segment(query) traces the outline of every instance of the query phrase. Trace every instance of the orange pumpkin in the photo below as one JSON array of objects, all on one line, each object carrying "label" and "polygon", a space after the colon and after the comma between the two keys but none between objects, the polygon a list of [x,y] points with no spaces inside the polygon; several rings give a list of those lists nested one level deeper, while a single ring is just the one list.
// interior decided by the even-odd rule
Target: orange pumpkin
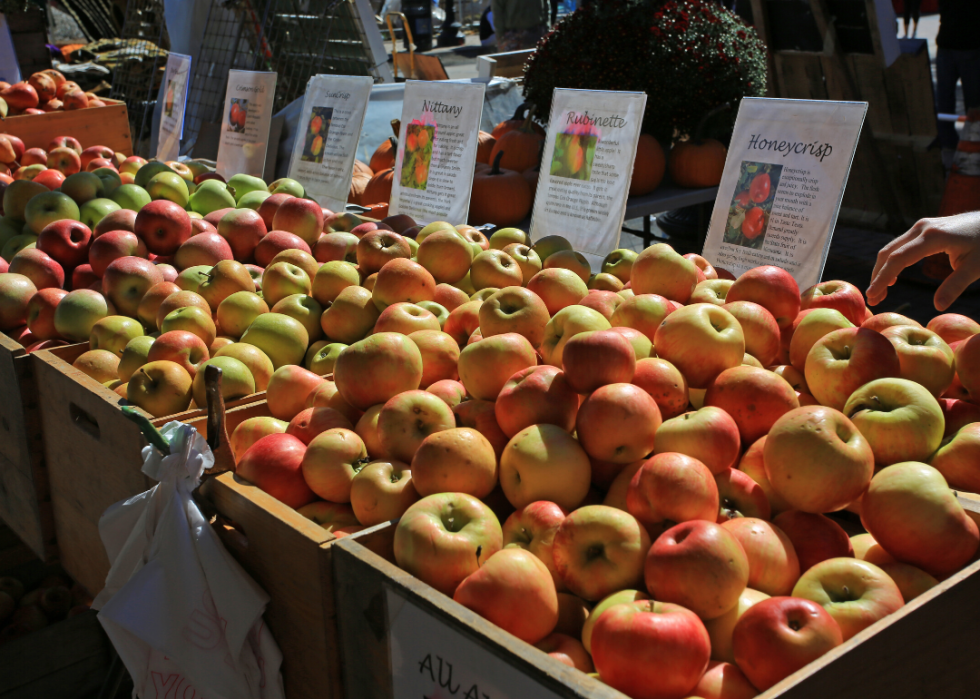
[{"label": "orange pumpkin", "polygon": [[369,167],[375,174],[394,166],[397,147],[397,138],[391,137],[377,147],[369,162]]},{"label": "orange pumpkin", "polygon": [[363,201],[363,195],[366,188],[373,176],[355,170],[352,179],[349,195],[348,202],[354,204],[361,205]]},{"label": "orange pumpkin", "polygon": [[666,164],[664,152],[658,141],[652,136],[648,134],[641,134],[637,146],[629,192],[629,196],[639,196],[647,194],[655,190],[661,183],[665,172]]},{"label": "orange pumpkin", "polygon": [[522,175],[529,186],[532,194],[532,204],[535,197],[540,173],[540,167],[536,165],[536,167],[525,170]]},{"label": "orange pumpkin", "polygon": [[496,138],[489,133],[482,130],[478,132],[478,147],[476,159],[477,163],[489,164],[491,160],[490,158],[493,148],[496,143]]},{"label": "orange pumpkin", "polygon": [[367,206],[380,203],[387,203],[390,201],[394,172],[393,168],[389,168],[376,173],[367,184],[361,198],[361,206]]},{"label": "orange pumpkin", "polygon": [[499,164],[503,169],[514,170],[520,173],[539,164],[541,156],[541,145],[546,138],[534,130],[530,112],[519,129],[509,131],[498,137],[490,156],[490,162],[497,162],[497,155],[503,153]]},{"label": "orange pumpkin", "polygon": [[716,186],[720,183],[728,151],[722,143],[714,139],[705,139],[701,142],[690,140],[676,143],[671,150],[668,163],[669,172],[674,183],[681,187],[702,188]]},{"label": "orange pumpkin", "polygon": [[498,154],[489,170],[474,175],[468,221],[472,224],[479,225],[491,222],[499,226],[511,226],[519,223],[527,217],[531,210],[532,202],[532,190],[521,173],[501,168],[500,163],[504,154]]},{"label": "orange pumpkin", "polygon": [[370,167],[370,166],[362,161],[355,159],[353,173],[356,174],[360,173],[365,174],[369,177],[373,176],[374,172]]},{"label": "orange pumpkin", "polygon": [[[513,117],[509,120],[498,123],[490,134],[496,139],[500,139],[505,133],[519,129],[524,125],[527,118],[527,104],[522,104],[516,111]],[[546,135],[545,130],[538,125],[532,123],[532,128],[543,137]]]}]

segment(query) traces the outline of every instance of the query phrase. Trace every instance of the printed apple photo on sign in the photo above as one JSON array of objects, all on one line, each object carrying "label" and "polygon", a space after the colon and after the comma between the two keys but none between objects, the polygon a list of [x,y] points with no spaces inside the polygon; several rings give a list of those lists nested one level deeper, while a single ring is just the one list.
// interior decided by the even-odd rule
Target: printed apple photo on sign
[{"label": "printed apple photo on sign", "polygon": [[770,215],[783,165],[743,161],[730,207],[723,242],[735,245],[760,250],[764,244]]},{"label": "printed apple photo on sign", "polygon": [[571,124],[556,136],[555,144],[550,171],[550,175],[583,181],[590,181],[592,165],[597,144],[601,136],[600,128],[584,123],[582,124]]},{"label": "printed apple photo on sign", "polygon": [[173,80],[169,80],[165,100],[165,106],[164,111],[166,117],[173,117],[173,110],[176,94],[176,82]]},{"label": "printed apple photo on sign", "polygon": [[231,101],[231,106],[229,116],[229,125],[227,130],[240,133],[244,132],[247,116],[249,101],[246,99],[234,98]]},{"label": "printed apple photo on sign", "polygon": [[418,190],[426,190],[430,164],[431,164],[435,139],[435,125],[425,125],[418,121],[413,121],[406,129],[404,156],[401,174],[401,185],[407,187]]},{"label": "printed apple photo on sign", "polygon": [[305,133],[305,140],[301,160],[320,164],[323,160],[325,147],[332,119],[333,107],[313,107],[310,120]]}]

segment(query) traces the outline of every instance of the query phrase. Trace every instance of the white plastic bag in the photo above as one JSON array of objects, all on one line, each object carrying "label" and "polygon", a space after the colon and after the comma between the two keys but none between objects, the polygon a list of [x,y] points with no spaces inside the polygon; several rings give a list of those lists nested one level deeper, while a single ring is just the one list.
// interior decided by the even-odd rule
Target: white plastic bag
[{"label": "white plastic bag", "polygon": [[170,422],[160,431],[172,446],[173,455],[163,456],[153,447],[143,448],[143,473],[159,482],[147,492],[109,507],[100,520],[100,533],[112,565],[105,586],[92,605],[100,611],[98,617],[134,681],[137,696],[147,699],[161,697],[194,697],[198,699],[281,699],[284,695],[280,669],[282,654],[261,617],[269,598],[227,552],[191,496],[205,470],[213,466],[214,458],[204,439],[193,428],[178,422]]}]

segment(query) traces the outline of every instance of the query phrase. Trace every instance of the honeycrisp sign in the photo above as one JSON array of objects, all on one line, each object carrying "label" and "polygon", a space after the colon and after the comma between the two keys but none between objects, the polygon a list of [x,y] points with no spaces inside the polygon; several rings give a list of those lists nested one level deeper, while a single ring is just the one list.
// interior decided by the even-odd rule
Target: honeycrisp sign
[{"label": "honeycrisp sign", "polygon": [[741,103],[702,255],[714,265],[725,268],[737,276],[754,267],[773,264],[790,272],[802,290],[819,282],[824,267],[847,179],[868,105],[864,102],[843,102],[747,98]]}]

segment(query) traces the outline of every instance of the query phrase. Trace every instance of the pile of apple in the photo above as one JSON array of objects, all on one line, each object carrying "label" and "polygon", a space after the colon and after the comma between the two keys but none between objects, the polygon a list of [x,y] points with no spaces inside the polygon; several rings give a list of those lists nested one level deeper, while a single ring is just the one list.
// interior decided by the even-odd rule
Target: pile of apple
[{"label": "pile of apple", "polygon": [[40,114],[57,111],[67,111],[106,106],[105,102],[92,92],[85,92],[75,81],[69,81],[59,70],[47,69],[32,74],[29,80],[11,84],[0,80],[0,113],[3,117],[19,115]]},{"label": "pile of apple", "polygon": [[84,589],[70,581],[61,570],[54,571],[28,586],[21,577],[13,575],[0,576],[0,646],[46,627],[51,624],[87,611],[91,607],[92,599]]},{"label": "pile of apple", "polygon": [[[471,229],[438,223],[417,231],[418,249],[397,233],[376,229],[351,242],[362,280],[340,260],[322,265],[315,280],[330,278],[332,301],[323,317],[327,338],[317,371],[280,367],[267,388],[269,416],[249,418],[232,435],[240,475],[338,535],[397,518],[393,552],[399,566],[528,643],[634,697],[747,697],[763,691],[974,561],[980,532],[947,483],[976,490],[980,469],[980,392],[980,325],[960,315],[940,315],[926,328],[896,313],[870,314],[858,289],[842,281],[823,282],[801,294],[791,275],[775,267],[757,267],[734,281],[696,255],[681,256],[666,245],[611,253],[596,276],[561,237],[544,238],[529,248],[520,230],[498,230],[483,249]],[[830,512],[857,512],[867,532],[850,537]],[[347,316],[344,327],[331,324],[339,305]]]}]

